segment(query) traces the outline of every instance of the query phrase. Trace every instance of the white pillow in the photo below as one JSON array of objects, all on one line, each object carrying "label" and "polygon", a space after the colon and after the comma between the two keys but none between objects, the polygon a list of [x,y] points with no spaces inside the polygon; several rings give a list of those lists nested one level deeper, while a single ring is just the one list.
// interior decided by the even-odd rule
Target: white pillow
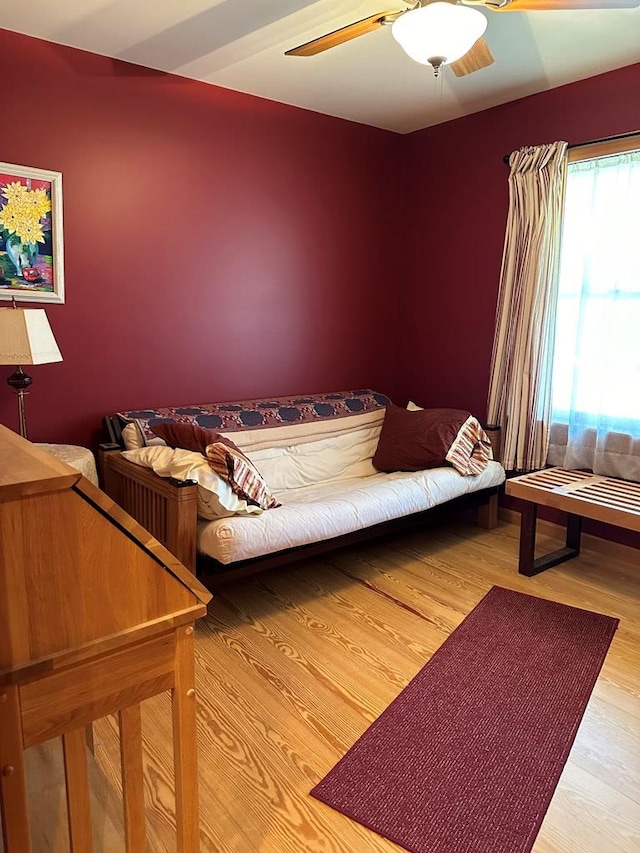
[{"label": "white pillow", "polygon": [[138,449],[145,446],[142,436],[136,424],[134,423],[128,423],[122,430],[121,434],[125,449],[128,451]]},{"label": "white pillow", "polygon": [[123,451],[122,456],[129,461],[151,469],[160,476],[173,478],[180,481],[195,480],[198,484],[198,515],[202,518],[209,520],[236,515],[248,515],[259,514],[263,511],[258,507],[249,504],[234,493],[229,484],[214,472],[202,454],[181,449],[174,449],[163,444],[163,446],[153,446]]},{"label": "white pillow", "polygon": [[414,411],[422,411],[424,407],[421,407],[411,401],[409,401],[406,407],[407,410]]},{"label": "white pillow", "polygon": [[148,446],[166,446],[166,442],[159,437],[155,437],[146,441],[138,425],[134,422],[130,422],[123,428],[121,434],[126,451],[138,449]]}]

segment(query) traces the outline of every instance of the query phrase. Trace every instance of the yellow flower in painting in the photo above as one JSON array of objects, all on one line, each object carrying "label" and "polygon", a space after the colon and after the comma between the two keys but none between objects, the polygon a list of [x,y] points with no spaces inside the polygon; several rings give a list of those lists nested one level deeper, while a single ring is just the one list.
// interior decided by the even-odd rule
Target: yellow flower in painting
[{"label": "yellow flower in painting", "polygon": [[16,230],[16,221],[17,221],[15,213],[5,207],[4,210],[0,210],[0,226],[11,234]]},{"label": "yellow flower in painting", "polygon": [[39,219],[45,216],[51,209],[51,204],[49,199],[45,190],[41,189],[38,189],[29,191],[18,199],[27,209],[32,210]]},{"label": "yellow flower in painting", "polygon": [[15,233],[20,221],[16,210],[8,205],[0,211],[0,226],[7,230],[11,234]]},{"label": "yellow flower in painting", "polygon": [[2,195],[7,199],[6,204],[0,210],[0,227],[4,229],[11,235],[15,235],[24,243],[44,242],[44,229],[42,220],[51,209],[51,203],[46,191],[42,189],[31,190],[18,182],[7,184],[2,191]]},{"label": "yellow flower in painting", "polygon": [[38,221],[30,220],[23,220],[16,230],[16,233],[20,238],[23,243],[45,242],[42,227]]},{"label": "yellow flower in painting", "polygon": [[2,193],[8,201],[22,197],[26,193],[28,192],[28,188],[19,182],[14,182],[6,185],[2,191]]}]

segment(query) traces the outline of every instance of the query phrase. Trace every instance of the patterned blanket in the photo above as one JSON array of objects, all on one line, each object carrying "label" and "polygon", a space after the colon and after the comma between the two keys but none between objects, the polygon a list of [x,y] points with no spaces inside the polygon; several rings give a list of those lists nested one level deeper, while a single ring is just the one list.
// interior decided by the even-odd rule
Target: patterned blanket
[{"label": "patterned blanket", "polygon": [[136,422],[146,440],[154,438],[151,426],[165,422],[192,423],[205,428],[225,432],[331,419],[383,409],[390,403],[389,397],[369,389],[302,396],[263,398],[256,400],[125,411],[117,413],[124,423]]}]

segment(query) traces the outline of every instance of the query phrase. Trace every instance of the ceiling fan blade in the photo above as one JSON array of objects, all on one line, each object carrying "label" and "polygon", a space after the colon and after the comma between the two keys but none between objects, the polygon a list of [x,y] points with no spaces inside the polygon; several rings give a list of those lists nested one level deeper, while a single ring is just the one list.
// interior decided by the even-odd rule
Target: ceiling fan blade
[{"label": "ceiling fan blade", "polygon": [[640,0],[512,0],[503,6],[497,6],[498,0],[494,6],[492,0],[487,0],[485,7],[492,11],[509,12],[542,11],[598,9],[603,10],[611,9],[634,8],[640,6]]},{"label": "ceiling fan blade", "polygon": [[488,66],[494,63],[494,58],[485,39],[482,36],[462,58],[450,64],[452,70],[457,77],[462,77]]},{"label": "ceiling fan blade", "polygon": [[392,19],[398,16],[398,9],[389,11],[383,11],[343,27],[285,52],[285,55],[306,56],[311,56],[373,31],[384,25],[386,19]]}]

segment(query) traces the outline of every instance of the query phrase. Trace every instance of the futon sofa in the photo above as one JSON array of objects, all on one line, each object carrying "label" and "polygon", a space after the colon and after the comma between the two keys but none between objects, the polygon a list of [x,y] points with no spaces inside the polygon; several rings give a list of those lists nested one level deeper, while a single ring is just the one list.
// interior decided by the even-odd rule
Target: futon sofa
[{"label": "futon sofa", "polygon": [[[479,507],[479,522],[488,527],[497,523],[497,490],[506,477],[501,464],[492,458],[496,432],[484,433],[473,416],[454,410],[420,410],[406,414],[381,394],[368,389],[315,395],[120,412],[104,418],[108,441],[100,448],[100,466],[103,489],[189,567],[210,579],[228,579],[366,537],[421,518],[443,505],[456,506],[471,497]],[[207,438],[199,450],[169,445],[161,438],[172,425],[217,433],[259,470],[272,501],[265,510],[225,480],[213,471]],[[408,470],[389,470],[395,463],[381,458],[385,422],[393,417],[412,428],[432,412],[442,413],[445,429],[441,459],[437,450],[425,469],[415,470],[418,463],[408,458],[396,463]],[[386,455],[406,457],[411,440],[402,439],[395,447],[387,442]],[[465,428],[454,431],[462,420]]]}]

